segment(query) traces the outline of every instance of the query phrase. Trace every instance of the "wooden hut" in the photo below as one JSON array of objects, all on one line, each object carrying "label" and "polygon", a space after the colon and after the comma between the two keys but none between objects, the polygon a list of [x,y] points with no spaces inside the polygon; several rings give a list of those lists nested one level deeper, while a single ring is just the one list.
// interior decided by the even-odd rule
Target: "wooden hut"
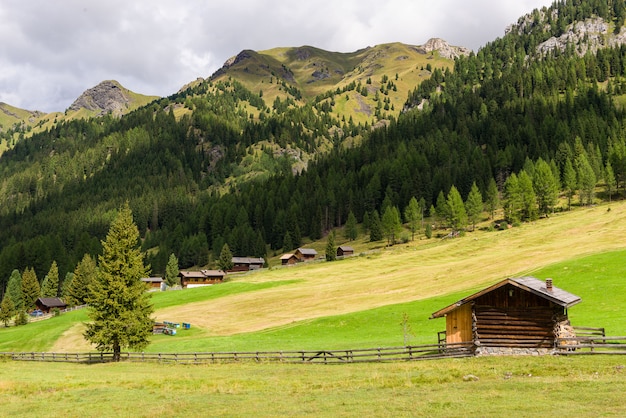
[{"label": "wooden hut", "polygon": [[181,285],[184,288],[191,288],[211,285],[221,283],[226,275],[226,273],[220,270],[202,270],[200,271],[180,271],[179,274]]},{"label": "wooden hut", "polygon": [[465,298],[432,314],[430,319],[446,317],[446,343],[473,342],[476,347],[552,348],[555,344],[555,332],[561,327],[568,323],[568,308],[580,302],[580,297],[553,286],[550,278],[545,282],[533,277],[523,277],[519,278],[509,278]]},{"label": "wooden hut", "polygon": [[232,257],[232,261],[233,265],[232,269],[228,270],[228,272],[240,272],[261,269],[264,265],[265,261],[264,258],[248,257]]},{"label": "wooden hut", "polygon": [[50,313],[51,310],[56,308],[60,310],[63,310],[67,308],[67,304],[57,297],[48,297],[46,298],[38,298],[35,303],[36,307],[44,313]]},{"label": "wooden hut", "polygon": [[141,278],[141,281],[144,282],[149,289],[154,290],[158,289],[160,290],[164,290],[165,281],[163,277],[147,277],[145,278]]},{"label": "wooden hut", "polygon": [[342,245],[337,248],[336,255],[339,257],[348,257],[354,255],[354,249],[350,246]]},{"label": "wooden hut", "polygon": [[281,263],[281,265],[293,265],[297,263],[298,259],[295,254],[291,253],[287,253],[280,257]]},{"label": "wooden hut", "polygon": [[295,255],[299,261],[310,261],[315,259],[317,255],[318,254],[316,250],[307,248],[299,248],[295,251]]}]

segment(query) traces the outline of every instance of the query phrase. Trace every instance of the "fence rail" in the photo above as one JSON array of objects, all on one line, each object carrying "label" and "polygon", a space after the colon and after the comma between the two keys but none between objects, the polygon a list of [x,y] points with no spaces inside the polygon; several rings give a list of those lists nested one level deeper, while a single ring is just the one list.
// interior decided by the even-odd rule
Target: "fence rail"
[{"label": "fence rail", "polygon": [[565,338],[557,338],[556,343],[558,350],[555,354],[562,355],[574,355],[605,354],[609,354],[626,355],[626,336],[581,336]]},{"label": "fence rail", "polygon": [[[191,364],[224,363],[242,362],[246,361],[267,362],[322,364],[411,361],[442,358],[468,357],[473,355],[471,343],[441,344],[399,347],[338,350],[294,351],[220,352],[190,353],[137,353],[129,352],[121,353],[120,361],[139,362],[153,362]],[[17,352],[5,352],[0,354],[0,358],[22,361],[68,362],[81,363],[104,363],[113,361],[113,353],[96,352],[86,353]]]}]

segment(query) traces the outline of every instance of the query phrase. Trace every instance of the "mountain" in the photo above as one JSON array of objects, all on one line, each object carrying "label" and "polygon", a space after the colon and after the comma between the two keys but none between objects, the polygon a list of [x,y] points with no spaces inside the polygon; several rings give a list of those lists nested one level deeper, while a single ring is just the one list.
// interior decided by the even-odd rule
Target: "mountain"
[{"label": "mountain", "polygon": [[[8,279],[13,268],[33,267],[41,278],[55,259],[62,274],[72,269],[85,253],[97,255],[113,214],[125,202],[129,202],[142,238],[142,247],[155,274],[162,272],[170,254],[175,253],[182,268],[211,265],[226,243],[235,255],[268,257],[323,238],[331,230],[342,227],[351,216],[367,227],[396,222],[415,197],[436,234],[447,235],[449,226],[463,224],[461,206],[479,191],[489,210],[480,215],[496,217],[498,226],[532,221],[532,227],[542,227],[538,217],[623,196],[626,182],[626,46],[608,43],[612,34],[623,33],[623,9],[598,0],[568,0],[526,15],[504,35],[475,52],[446,61],[438,52],[419,53],[418,48],[395,43],[346,54],[327,52],[310,47],[276,49],[263,52],[244,51],[211,78],[194,82],[180,91],[120,117],[107,114],[95,119],[68,119],[19,142],[0,157],[0,281]],[[596,50],[589,45],[593,36],[563,37],[580,24],[600,17],[609,26]],[[566,48],[540,49],[552,38],[566,42]],[[405,99],[396,106],[394,85]],[[374,112],[358,112],[361,102]]]},{"label": "mountain", "polygon": [[451,67],[455,57],[470,55],[468,48],[452,46],[442,39],[431,39],[423,45],[417,46],[398,43],[383,44],[349,53],[331,52],[310,46],[303,46],[295,48],[276,48],[264,51],[245,50],[230,59],[209,78],[214,82],[234,79],[242,83],[246,88],[255,93],[261,93],[266,103],[273,103],[277,97],[281,100],[292,99],[299,105],[308,104],[318,105],[334,102],[331,113],[339,119],[352,117],[355,122],[374,124],[388,115],[397,116],[406,100],[406,92],[429,77],[434,67],[443,69]]},{"label": "mountain", "polygon": [[106,80],[82,93],[72,104],[65,113],[71,118],[97,116],[108,114],[119,117],[160,98],[156,96],[147,96],[135,93],[123,87],[116,80]]}]

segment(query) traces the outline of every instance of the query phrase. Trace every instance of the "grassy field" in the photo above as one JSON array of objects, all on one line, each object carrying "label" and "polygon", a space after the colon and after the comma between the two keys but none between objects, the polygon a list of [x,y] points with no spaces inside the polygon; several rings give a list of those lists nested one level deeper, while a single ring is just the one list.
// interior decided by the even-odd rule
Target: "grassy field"
[{"label": "grassy field", "polygon": [[188,417],[205,416],[223,417],[238,416],[272,417],[285,416],[345,417],[358,416],[393,417],[425,416],[432,417],[457,417],[473,415],[484,417],[516,416],[528,417],[561,415],[580,416],[623,416],[626,412],[623,395],[626,390],[626,372],[623,357],[601,356],[578,358],[540,357],[490,357],[405,363],[324,366],[320,365],[284,365],[255,363],[185,366],[124,363],[86,366],[73,364],[12,362],[0,363],[1,416],[134,417],[180,416]]}]

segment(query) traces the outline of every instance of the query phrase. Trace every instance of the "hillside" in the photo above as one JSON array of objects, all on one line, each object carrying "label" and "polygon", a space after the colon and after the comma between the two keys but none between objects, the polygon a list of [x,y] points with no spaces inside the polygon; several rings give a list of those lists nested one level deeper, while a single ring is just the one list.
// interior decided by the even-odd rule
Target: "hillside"
[{"label": "hillside", "polygon": [[[153,274],[162,274],[169,254],[175,253],[182,268],[212,266],[225,243],[235,255],[272,257],[322,238],[330,231],[344,226],[351,215],[370,232],[382,220],[393,228],[413,198],[421,203],[421,211],[435,226],[435,234],[446,234],[452,229],[471,229],[471,223],[460,211],[473,189],[499,211],[510,225],[532,225],[537,219],[575,207],[587,207],[624,198],[626,178],[625,46],[607,41],[624,30],[621,11],[594,0],[571,0],[523,16],[504,37],[494,40],[476,53],[431,67],[430,77],[407,84],[410,92],[396,118],[385,110],[401,81],[417,75],[414,62],[396,74],[376,65],[403,65],[412,60],[395,60],[403,56],[425,59],[424,70],[439,54],[422,54],[412,47],[396,43],[341,55],[309,47],[273,49],[262,53],[248,51],[228,64],[230,73],[194,83],[179,92],[117,118],[109,114],[93,119],[68,119],[20,141],[0,157],[0,289],[13,271],[33,267],[41,279],[56,259],[62,277],[87,253],[96,256],[115,211],[127,200],[131,206]],[[339,117],[341,106],[371,99],[367,77],[370,71],[384,124]],[[553,38],[568,45],[543,52],[538,47]],[[594,39],[608,39],[583,53],[584,45]],[[564,36],[585,27],[587,36]],[[583,25],[600,17],[605,25]],[[382,246],[390,233],[374,238]]]}]

